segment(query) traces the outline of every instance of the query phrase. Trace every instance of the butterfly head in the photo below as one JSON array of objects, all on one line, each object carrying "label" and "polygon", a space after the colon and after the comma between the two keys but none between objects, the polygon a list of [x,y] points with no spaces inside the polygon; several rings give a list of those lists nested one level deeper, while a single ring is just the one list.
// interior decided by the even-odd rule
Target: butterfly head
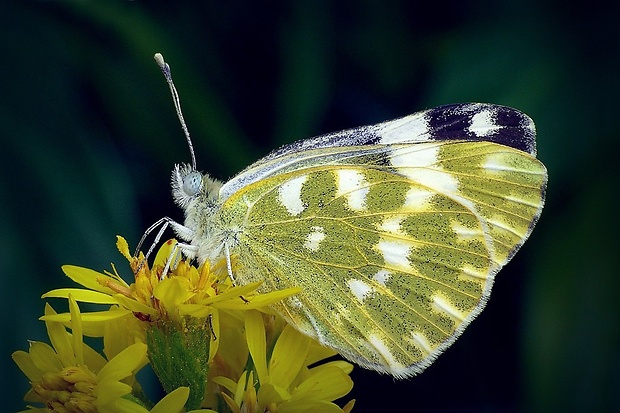
[{"label": "butterfly head", "polygon": [[182,208],[187,211],[193,203],[208,203],[215,204],[219,196],[219,189],[222,185],[219,181],[212,179],[209,175],[201,173],[188,164],[177,164],[172,173],[171,181],[172,193],[175,203]]}]

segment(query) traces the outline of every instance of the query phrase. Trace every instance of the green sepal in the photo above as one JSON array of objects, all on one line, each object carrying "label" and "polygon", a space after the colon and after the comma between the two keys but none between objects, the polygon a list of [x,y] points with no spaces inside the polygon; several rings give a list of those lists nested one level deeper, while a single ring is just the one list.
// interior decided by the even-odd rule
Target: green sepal
[{"label": "green sepal", "polygon": [[186,386],[190,388],[190,394],[186,404],[186,410],[199,409],[204,398],[209,367],[208,363],[209,353],[210,330],[206,322],[198,323],[194,321],[186,322],[181,325],[172,322],[160,323],[147,330],[148,355],[153,369],[158,377],[165,391],[169,393],[181,386]]}]

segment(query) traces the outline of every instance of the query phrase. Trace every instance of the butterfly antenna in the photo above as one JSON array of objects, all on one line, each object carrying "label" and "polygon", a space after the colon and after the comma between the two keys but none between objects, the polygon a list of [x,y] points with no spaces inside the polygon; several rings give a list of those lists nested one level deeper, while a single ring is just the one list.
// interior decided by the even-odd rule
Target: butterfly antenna
[{"label": "butterfly antenna", "polygon": [[176,112],[187,141],[190,152],[193,170],[196,170],[196,162],[195,155],[189,132],[182,113],[179,96],[172,79],[170,67],[164,60],[163,55],[157,52],[153,57],[163,73],[168,84],[171,92]]}]

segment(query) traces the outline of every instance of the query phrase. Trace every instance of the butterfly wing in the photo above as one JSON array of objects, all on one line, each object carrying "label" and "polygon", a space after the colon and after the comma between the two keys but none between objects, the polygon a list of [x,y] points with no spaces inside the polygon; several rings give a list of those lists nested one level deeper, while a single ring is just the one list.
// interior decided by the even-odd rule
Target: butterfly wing
[{"label": "butterfly wing", "polygon": [[[499,105],[476,103],[463,103],[442,106],[419,112],[397,119],[373,125],[368,125],[298,141],[281,147],[255,163],[226,183],[220,191],[220,199],[225,199],[238,190],[254,182],[267,177],[299,169],[315,163],[329,163],[338,159],[339,153],[348,152],[357,147],[370,146],[378,147],[393,144],[415,143],[462,140],[495,142],[523,151],[535,156],[536,152],[535,131],[533,122],[528,116],[515,109]],[[328,154],[323,149],[329,149]]]},{"label": "butterfly wing", "polygon": [[278,169],[273,167],[278,158],[259,162],[256,170],[272,171],[237,190],[223,203],[219,219],[236,232],[236,241],[231,251],[239,256],[238,282],[244,283],[262,280],[265,291],[295,286],[302,287],[301,293],[276,306],[276,310],[301,331],[334,348],[347,358],[363,366],[400,377],[406,377],[419,373],[452,343],[483,307],[489,295],[494,276],[524,242],[540,214],[544,200],[546,173],[544,166],[529,153],[501,144],[480,140],[417,140],[396,139],[396,132],[388,143],[357,146],[326,146],[281,156],[286,159],[297,159]]}]

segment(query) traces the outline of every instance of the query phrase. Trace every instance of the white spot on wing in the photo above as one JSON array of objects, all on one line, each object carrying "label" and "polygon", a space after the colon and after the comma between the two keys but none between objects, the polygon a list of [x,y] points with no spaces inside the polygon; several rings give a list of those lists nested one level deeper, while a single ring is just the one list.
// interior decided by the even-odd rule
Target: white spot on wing
[{"label": "white spot on wing", "polygon": [[386,232],[392,234],[402,234],[401,228],[401,224],[405,217],[404,215],[398,215],[394,216],[390,216],[384,219],[380,224],[376,226],[379,231]]},{"label": "white spot on wing", "polygon": [[390,161],[393,166],[397,168],[399,173],[414,181],[425,187],[433,189],[441,193],[448,193],[452,194],[456,192],[458,188],[458,180],[452,175],[441,170],[439,155],[440,146],[433,144],[420,144],[414,151],[409,148],[405,150],[394,150],[390,157]]},{"label": "white spot on wing", "polygon": [[306,240],[304,244],[304,247],[310,250],[315,252],[319,250],[320,243],[325,237],[325,235],[323,227],[317,226],[312,226],[312,231],[307,235]]},{"label": "white spot on wing", "polygon": [[369,191],[368,183],[362,174],[354,170],[342,169],[344,170],[337,170],[337,197],[344,196],[347,200],[348,207],[352,210],[357,211],[363,211],[366,207],[366,198]]},{"label": "white spot on wing", "polygon": [[410,263],[408,257],[411,251],[412,245],[399,241],[389,241],[384,239],[379,241],[375,248],[381,253],[386,264],[390,266],[408,271],[411,270]]},{"label": "white spot on wing", "polygon": [[485,159],[484,164],[482,165],[485,170],[492,172],[496,172],[513,171],[514,169],[507,165],[505,160],[505,156],[503,154],[493,153],[488,155]]},{"label": "white spot on wing", "polygon": [[374,294],[375,290],[370,286],[361,280],[355,279],[348,279],[347,283],[351,291],[361,304],[365,299]]},{"label": "white spot on wing", "polygon": [[380,269],[373,277],[373,280],[384,286],[385,286],[391,275],[391,271],[390,273],[389,271],[384,269]]},{"label": "white spot on wing", "polygon": [[457,221],[451,221],[451,227],[454,232],[459,238],[462,241],[466,241],[478,238],[484,238],[484,233],[478,228],[469,228],[464,226]]},{"label": "white spot on wing", "polygon": [[495,124],[494,117],[494,113],[489,110],[483,110],[474,114],[471,119],[471,123],[469,127],[469,131],[479,137],[483,138],[494,133],[502,127]]},{"label": "white spot on wing", "polygon": [[496,153],[492,153],[486,156],[484,163],[483,162],[482,166],[486,171],[498,173],[503,172],[507,172],[523,174],[530,175],[537,175],[540,173],[535,170],[520,168],[514,165],[514,160],[512,160],[510,154],[500,152]]},{"label": "white spot on wing", "polygon": [[403,207],[405,211],[416,211],[425,210],[428,206],[431,197],[436,194],[434,192],[416,187],[412,187],[407,193]]},{"label": "white spot on wing", "polygon": [[459,275],[459,279],[466,279],[469,281],[476,281],[482,284],[482,285],[486,284],[487,279],[489,275],[489,271],[482,271],[468,264],[465,264],[460,267],[461,273]]},{"label": "white spot on wing", "polygon": [[439,152],[440,146],[436,144],[420,144],[413,147],[397,148],[393,150],[389,157],[392,165],[396,167],[411,168],[417,168],[430,167],[438,164],[439,158]]},{"label": "white spot on wing", "polygon": [[439,295],[432,296],[433,301],[432,306],[436,311],[441,312],[446,314],[453,319],[458,322],[462,322],[466,316],[463,312],[459,310],[451,303],[443,297]]},{"label": "white spot on wing", "polygon": [[371,334],[368,338],[369,343],[373,346],[379,355],[383,358],[390,369],[395,375],[400,376],[405,369],[405,367],[400,363],[398,363],[384,342],[382,338],[375,334]]},{"label": "white spot on wing", "polygon": [[282,184],[278,189],[278,199],[291,215],[296,216],[303,212],[306,207],[301,199],[301,190],[307,178],[307,175],[303,175],[292,179]]},{"label": "white spot on wing", "polygon": [[422,112],[391,121],[378,125],[379,128],[377,132],[381,137],[380,144],[389,144],[415,142],[421,142],[429,140],[430,136],[430,130],[427,117],[425,116],[426,112]]},{"label": "white spot on wing", "polygon": [[540,201],[534,201],[516,197],[508,195],[506,195],[505,197],[504,195],[504,200],[513,202],[531,207],[536,209],[540,208]]},{"label": "white spot on wing", "polygon": [[427,354],[432,354],[433,350],[430,344],[426,338],[422,333],[416,332],[412,332],[411,334],[412,340],[413,338],[412,343],[422,351]]}]

